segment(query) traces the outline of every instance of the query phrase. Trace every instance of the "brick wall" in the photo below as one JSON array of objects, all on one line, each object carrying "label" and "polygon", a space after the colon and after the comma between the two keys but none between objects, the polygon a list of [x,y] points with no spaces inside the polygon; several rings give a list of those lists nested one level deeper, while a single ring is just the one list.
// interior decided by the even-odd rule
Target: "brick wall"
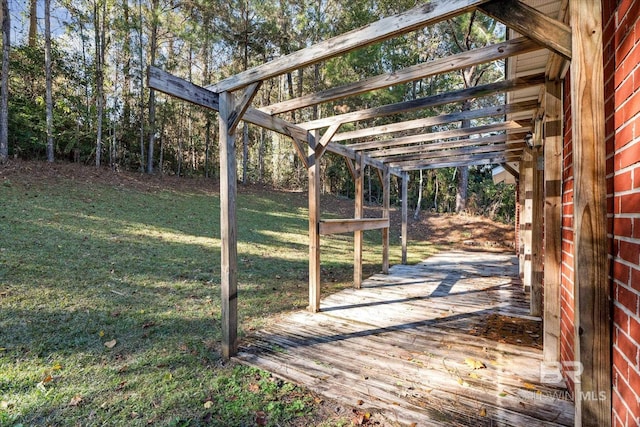
[{"label": "brick wall", "polygon": [[612,340],[613,424],[617,426],[640,426],[640,355],[640,313],[639,309],[640,291],[640,65],[640,0],[604,0],[603,5],[604,25],[605,87],[608,206],[610,229],[613,299],[613,323]]}]

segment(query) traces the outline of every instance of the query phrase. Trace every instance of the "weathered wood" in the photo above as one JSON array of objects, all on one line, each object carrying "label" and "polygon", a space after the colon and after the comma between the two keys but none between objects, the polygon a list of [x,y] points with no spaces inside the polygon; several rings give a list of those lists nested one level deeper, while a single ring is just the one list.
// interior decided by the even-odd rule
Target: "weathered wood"
[{"label": "weathered wood", "polygon": [[240,97],[236,99],[235,103],[235,107],[229,118],[229,128],[233,133],[235,130],[256,94],[258,90],[261,85],[261,82],[255,82],[244,89]]},{"label": "weathered wood", "polygon": [[608,260],[609,246],[607,236],[607,210],[605,123],[603,62],[602,3],[570,0],[570,22],[573,33],[572,44],[573,57],[570,72],[574,186],[574,213],[573,217],[574,243],[575,341],[575,355],[583,369],[580,381],[575,384],[576,395],[581,397],[583,393],[604,393],[604,399],[576,399],[576,423],[583,426],[611,426],[611,345],[610,286]]},{"label": "weathered wood", "polygon": [[530,306],[530,312],[532,316],[542,316],[543,312],[543,238],[544,194],[544,179],[543,175],[544,167],[544,159],[541,152],[542,138],[541,132],[534,132],[534,148],[532,151],[532,208],[531,229],[532,227],[531,242],[531,283]]},{"label": "weathered wood", "polygon": [[[573,407],[563,387],[541,384],[539,368],[542,358],[540,349],[499,342],[472,332],[482,329],[490,315],[520,316],[528,310],[526,298],[514,280],[516,270],[511,255],[454,251],[440,254],[414,266],[397,265],[390,268],[388,275],[380,274],[364,281],[361,289],[346,289],[322,300],[323,312],[313,315],[303,312],[289,314],[248,338],[239,359],[309,388],[344,405],[362,399],[362,407],[387,416],[391,423],[439,425],[445,420],[452,425],[573,426]],[[471,369],[465,359],[477,360],[485,366],[481,369]]]},{"label": "weathered wood", "polygon": [[541,85],[545,83],[544,73],[534,74],[534,75],[519,77],[513,79],[440,94],[424,98],[387,105],[343,114],[298,124],[300,128],[309,130],[327,127],[337,123],[345,123],[402,113],[449,103],[461,102],[467,99],[488,96],[497,93],[508,92]]},{"label": "weathered wood", "polygon": [[453,156],[446,158],[441,158],[418,160],[399,162],[390,162],[389,165],[400,168],[400,169],[409,170],[412,168],[418,169],[436,165],[443,163],[457,163],[474,162],[478,160],[502,159],[506,158],[505,154],[499,153],[483,153],[481,154],[476,154]]},{"label": "weathered wood", "polygon": [[[354,219],[358,220],[362,218],[364,213],[364,171],[365,167],[364,156],[360,154],[357,154],[355,164],[355,174],[356,178],[355,183],[355,200]],[[364,235],[362,230],[354,230],[354,288],[361,288],[362,278],[362,267]]]},{"label": "weathered wood", "polygon": [[412,120],[372,127],[346,132],[336,133],[332,140],[334,142],[380,135],[388,133],[399,132],[466,120],[505,115],[533,110],[537,107],[537,101],[533,100],[511,104],[494,106],[472,110],[467,110],[459,112]]},{"label": "weathered wood", "polygon": [[222,327],[222,356],[227,359],[237,354],[237,330],[238,326],[237,303],[237,236],[236,203],[237,181],[236,175],[235,138],[234,132],[229,128],[230,119],[235,107],[235,100],[233,94],[224,91],[219,98],[219,139],[220,161],[220,229],[221,251],[221,305]]},{"label": "weathered wood", "polygon": [[321,157],[327,147],[333,136],[337,131],[341,125],[339,124],[334,124],[328,128],[319,140],[319,144],[316,148],[316,153],[317,159]]},{"label": "weathered wood", "polygon": [[334,57],[365,46],[416,30],[463,13],[485,2],[487,0],[434,0],[427,4],[420,5],[402,13],[382,19],[378,21],[321,42],[314,45],[234,75],[208,87],[215,92],[235,90],[254,82],[263,80]]},{"label": "weathered wood", "polygon": [[408,188],[409,176],[407,172],[402,173],[401,192],[401,240],[402,264],[407,264],[407,245],[408,217]]},{"label": "weathered wood", "polygon": [[536,9],[517,0],[496,0],[478,7],[482,12],[502,22],[508,27],[528,36],[540,43],[552,51],[562,56],[567,59],[571,59],[572,53],[572,39],[571,28],[562,22],[556,20],[545,15]]},{"label": "weathered wood", "polygon": [[[341,144],[330,142],[327,146],[326,150],[344,157],[355,161],[357,156],[356,152]],[[372,166],[378,169],[382,169],[386,167],[384,163],[367,155],[363,155],[365,164]],[[393,175],[400,176],[400,171],[394,168],[390,168],[390,171]]]},{"label": "weathered wood", "polygon": [[463,166],[486,165],[494,165],[509,161],[518,161],[518,156],[510,157],[506,157],[503,155],[499,155],[496,157],[483,157],[480,155],[464,160],[450,161],[439,160],[433,163],[413,165],[400,169],[406,171],[437,169]]},{"label": "weathered wood", "polygon": [[[211,109],[215,111],[219,111],[219,96],[218,94],[173,75],[156,67],[149,67],[148,76],[148,83],[149,87],[177,98]],[[306,141],[308,131],[277,117],[273,117],[259,110],[248,108],[243,116],[243,120],[262,127],[269,130],[291,137],[295,140],[302,140]]]},{"label": "weathered wood", "polygon": [[[387,167],[383,171],[382,187],[383,185],[383,210],[382,214],[383,218],[389,220],[390,214],[390,190],[391,184],[390,177],[391,175]],[[387,275],[389,271],[389,248],[390,244],[389,225],[382,229],[382,272]]]},{"label": "weathered wood", "polygon": [[456,129],[438,132],[426,133],[395,138],[379,141],[370,141],[346,145],[349,149],[358,150],[368,150],[377,149],[385,147],[395,147],[405,145],[432,141],[457,137],[467,137],[473,135],[484,133],[497,132],[507,130],[514,130],[523,131],[527,129],[514,121],[510,121],[493,124],[478,126],[472,128]]},{"label": "weathered wood", "polygon": [[348,157],[343,156],[343,158],[345,161],[349,172],[353,181],[355,182],[355,169],[354,162]]},{"label": "weathered wood", "polygon": [[544,177],[544,197],[545,201],[544,212],[544,226],[545,230],[544,253],[544,340],[543,352],[544,360],[548,362],[558,362],[560,358],[561,268],[562,210],[561,189],[563,153],[562,83],[554,80],[546,83],[544,130],[544,160],[545,164]]},{"label": "weathered wood", "polygon": [[500,165],[518,181],[520,176],[518,170],[514,169],[512,166],[507,163],[504,163]]},{"label": "weathered wood", "polygon": [[364,218],[342,219],[324,219],[320,221],[319,226],[320,234],[325,235],[347,233],[358,231],[374,230],[388,228],[390,223],[388,217],[384,218]]},{"label": "weathered wood", "polygon": [[[506,144],[495,144],[491,145],[473,146],[450,149],[429,151],[416,154],[412,154],[400,156],[395,156],[382,159],[391,166],[396,166],[402,162],[438,159],[453,159],[457,156],[468,154],[495,153],[505,153],[511,148]],[[514,147],[513,150],[520,150],[524,147]]]},{"label": "weathered wood", "polygon": [[533,51],[541,48],[539,44],[525,37],[515,39],[472,50],[408,67],[403,69],[369,78],[353,83],[333,88],[263,107],[261,110],[271,114],[277,114],[324,103],[367,92],[426,78],[432,76],[457,70]]},{"label": "weathered wood", "polygon": [[523,271],[522,280],[523,288],[527,291],[531,291],[532,267],[532,235],[533,231],[532,227],[533,209],[533,170],[534,166],[533,161],[533,155],[531,149],[525,149],[523,156],[524,174],[522,175],[521,188],[524,193],[524,202],[520,218],[521,218],[523,242]]},{"label": "weathered wood", "polygon": [[319,160],[316,156],[318,131],[315,135],[309,134],[308,143],[308,173],[309,187],[308,191],[309,231],[309,311],[317,313],[320,309],[321,283],[320,254],[320,169]]}]

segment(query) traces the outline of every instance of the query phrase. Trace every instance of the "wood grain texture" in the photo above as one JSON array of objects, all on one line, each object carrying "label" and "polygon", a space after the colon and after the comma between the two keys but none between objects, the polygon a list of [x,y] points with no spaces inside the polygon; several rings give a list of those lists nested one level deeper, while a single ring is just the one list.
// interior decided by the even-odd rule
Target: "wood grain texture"
[{"label": "wood grain texture", "polygon": [[469,99],[487,96],[497,93],[508,92],[542,85],[545,81],[544,73],[540,73],[502,81],[444,93],[414,100],[342,114],[298,124],[298,127],[309,130],[327,127],[337,123],[346,123],[397,114],[456,102],[460,102]]},{"label": "wood grain texture", "polygon": [[572,39],[571,28],[562,22],[556,20],[545,15],[534,8],[529,6],[518,0],[496,0],[478,7],[481,11],[505,24],[506,26],[530,37],[544,46],[567,59],[571,59],[572,51]]},{"label": "wood grain texture", "polygon": [[408,190],[409,176],[407,172],[403,172],[401,179],[402,179],[401,186],[401,240],[402,264],[407,264],[407,256],[408,224]]},{"label": "wood grain texture", "polygon": [[[383,219],[389,220],[390,214],[390,199],[391,181],[390,179],[391,175],[388,167],[382,171],[383,201],[383,214],[382,212]],[[389,260],[390,238],[389,231],[390,233],[389,225],[382,229],[382,272],[387,275],[389,271]]]},{"label": "wood grain texture", "polygon": [[316,155],[317,145],[316,141],[319,134],[317,131],[314,135],[309,134],[308,143],[308,183],[309,237],[309,311],[316,312],[320,310],[321,283],[320,232],[320,166]]},{"label": "wood grain texture", "polygon": [[426,4],[422,4],[402,13],[382,19],[373,23],[321,42],[314,45],[237,74],[208,87],[211,91],[218,92],[235,90],[257,81],[260,81],[337,56],[368,45],[395,37],[463,13],[487,1],[485,0],[435,0]]},{"label": "wood grain texture", "polygon": [[345,233],[349,233],[357,231],[361,231],[381,229],[389,227],[389,217],[383,218],[361,218],[339,219],[327,219],[321,220],[319,229],[321,235],[325,235]]},{"label": "wood grain texture", "polygon": [[573,34],[573,57],[570,72],[571,96],[574,186],[574,223],[575,321],[575,356],[584,369],[576,388],[576,394],[604,392],[604,399],[576,399],[576,421],[584,426],[611,426],[611,322],[610,303],[611,293],[609,275],[606,208],[606,165],[602,22],[601,3],[570,0],[570,21]]},{"label": "wood grain texture", "polygon": [[[365,167],[364,156],[357,154],[355,164],[355,200],[354,219],[358,220],[362,218],[364,214],[364,175]],[[362,230],[356,230],[354,232],[354,287],[359,288],[361,287],[363,276],[362,266],[364,235]]]},{"label": "wood grain texture", "polygon": [[[388,275],[379,274],[364,280],[361,289],[346,289],[323,299],[321,313],[311,314],[302,311],[287,314],[245,339],[238,360],[267,370],[278,376],[310,388],[321,395],[338,400],[341,405],[354,406],[360,399],[364,410],[384,413],[389,425],[452,426],[504,426],[551,427],[573,425],[573,406],[571,400],[558,398],[567,395],[563,385],[540,384],[541,350],[512,343],[498,342],[486,337],[472,334],[485,326],[489,315],[503,315],[510,319],[537,323],[528,316],[528,302],[518,283],[516,258],[511,254],[451,251],[441,253],[413,266],[397,265],[391,267]],[[482,362],[485,368],[473,370],[465,359]]]},{"label": "wood grain texture", "polygon": [[369,78],[353,83],[333,88],[263,107],[261,110],[270,114],[278,114],[340,99],[429,77],[440,74],[451,72],[465,68],[533,51],[541,48],[539,44],[525,37],[519,38],[472,50],[408,67],[403,69]]}]

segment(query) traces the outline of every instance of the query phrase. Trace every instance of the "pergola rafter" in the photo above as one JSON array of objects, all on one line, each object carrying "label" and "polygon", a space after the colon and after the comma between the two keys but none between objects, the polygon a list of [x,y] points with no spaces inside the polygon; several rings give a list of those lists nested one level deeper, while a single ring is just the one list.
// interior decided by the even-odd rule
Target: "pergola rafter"
[{"label": "pergola rafter", "polygon": [[[576,224],[576,250],[581,254],[594,254],[607,238],[602,206],[589,192],[592,187],[598,188],[604,176],[604,156],[591,154],[603,148],[602,139],[604,118],[599,115],[603,96],[597,89],[598,82],[589,82],[589,74],[602,74],[601,45],[598,35],[599,10],[592,10],[591,2],[568,0],[572,26],[547,16],[519,0],[433,0],[400,14],[394,15],[229,77],[204,89],[155,68],[149,70],[149,87],[220,112],[222,281],[223,351],[225,358],[237,352],[237,268],[235,210],[236,186],[234,130],[241,120],[290,137],[298,154],[309,171],[309,310],[320,310],[320,233],[354,232],[354,285],[358,287],[362,278],[362,230],[382,228],[383,232],[383,271],[388,270],[390,175],[396,175],[402,180],[402,261],[407,262],[407,190],[410,171],[459,166],[501,164],[522,183],[527,182],[527,194],[541,198],[539,161],[521,161],[525,151],[528,159],[539,159],[543,122],[553,143],[555,156],[561,147],[561,135],[557,130],[551,133],[548,116],[557,121],[563,110],[558,104],[559,85],[549,82],[563,78],[573,53],[571,88],[574,144],[585,144],[575,152],[586,154],[576,160],[575,206],[577,210],[590,213]],[[498,20],[524,36],[502,43],[417,65],[401,70],[259,108],[251,108],[250,103],[260,84],[266,80],[436,23],[476,9]],[[452,91],[410,101],[380,106],[299,123],[291,123],[275,115],[497,60],[509,59],[542,48],[552,51],[546,73],[527,74],[480,86]],[[606,324],[607,302],[598,286],[606,277],[606,258],[592,257],[577,272],[578,320],[587,319],[576,337],[578,358],[595,346],[596,339],[610,339],[601,325]],[[356,184],[355,218],[322,221],[319,208],[320,159],[326,151],[343,156]],[[493,95],[510,93],[540,87],[543,96],[525,101],[504,104],[416,119],[406,120],[402,114]],[[376,168],[384,187],[383,218],[363,219],[363,175],[366,165]],[[583,384],[612,385],[606,374],[608,361],[605,350],[587,356]],[[606,406],[612,403],[594,400],[577,404],[577,418],[583,421],[595,413],[594,425],[608,425]],[[465,120],[482,119],[504,115],[501,123],[429,133],[432,127]],[[532,283],[532,312],[539,316],[541,283]],[[368,121],[393,115],[393,124],[369,126]],[[559,235],[545,226],[546,239],[553,238],[559,251]],[[534,148],[525,147],[524,132],[533,132]],[[360,129],[339,132],[343,124],[358,122]],[[542,259],[537,246],[530,258],[539,264]],[[541,281],[541,273],[536,270],[527,280]],[[538,200],[532,210],[540,217],[542,210]],[[583,220],[590,228],[582,234],[578,226]],[[515,120],[523,113],[530,115],[532,120]],[[558,213],[553,211],[554,225],[559,224]],[[556,187],[546,198],[558,196]],[[554,173],[558,175],[560,169],[555,159]],[[510,162],[521,162],[518,168],[511,167]],[[598,310],[588,311],[596,303]],[[531,224],[540,224],[538,217]]]}]

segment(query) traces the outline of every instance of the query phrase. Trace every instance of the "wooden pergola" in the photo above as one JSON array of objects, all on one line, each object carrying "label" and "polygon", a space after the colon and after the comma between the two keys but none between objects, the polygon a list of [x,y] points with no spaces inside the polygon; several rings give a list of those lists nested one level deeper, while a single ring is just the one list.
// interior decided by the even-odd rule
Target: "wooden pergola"
[{"label": "wooden pergola", "polygon": [[[219,112],[222,325],[224,357],[229,358],[237,353],[237,256],[235,131],[241,120],[289,137],[309,174],[309,311],[320,310],[320,234],[354,232],[354,286],[359,287],[362,281],[363,230],[381,229],[383,238],[383,272],[389,269],[389,226],[390,178],[392,174],[402,179],[402,263],[406,263],[407,239],[407,192],[409,171],[456,166],[501,164],[519,180],[522,211],[522,235],[521,272],[525,286],[531,289],[531,315],[544,317],[544,352],[545,360],[559,362],[560,324],[561,204],[563,128],[562,86],[569,68],[574,168],[575,295],[576,307],[575,355],[583,368],[581,382],[576,383],[576,396],[583,390],[607,391],[607,400],[576,400],[576,425],[611,425],[611,396],[610,332],[607,252],[602,31],[600,3],[587,0],[547,0],[558,5],[558,18],[552,18],[519,0],[435,0],[250,69],[203,88],[153,67],[149,71],[149,87]],[[521,35],[504,42],[436,60],[259,108],[251,108],[251,103],[263,81],[478,9]],[[301,123],[292,123],[280,118],[280,114],[497,60],[509,60],[537,50],[549,50],[545,72],[509,77],[502,81],[413,100],[341,114]],[[345,158],[356,185],[354,219],[321,220],[319,160],[326,151]],[[342,125],[491,95],[507,94],[505,104],[341,132]],[[363,218],[364,167],[375,167],[383,184],[383,218]],[[495,124],[438,132],[414,132],[425,127],[502,115],[506,120]],[[539,94],[536,99],[521,100],[512,95],[527,88]],[[411,136],[393,136],[398,132],[412,130]],[[544,223],[544,241],[538,232]],[[363,142],[345,143],[355,139],[367,139]]]}]

